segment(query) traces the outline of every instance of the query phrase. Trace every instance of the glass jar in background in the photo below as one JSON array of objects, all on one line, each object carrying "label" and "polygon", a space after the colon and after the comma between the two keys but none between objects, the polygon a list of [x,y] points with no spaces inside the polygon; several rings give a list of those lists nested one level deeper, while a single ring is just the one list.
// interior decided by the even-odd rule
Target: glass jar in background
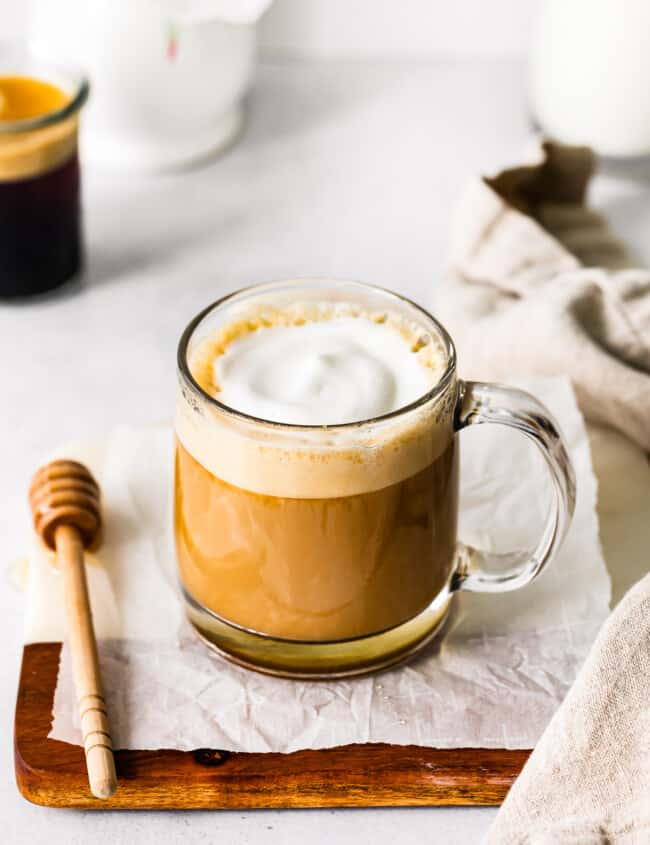
[{"label": "glass jar in background", "polygon": [[626,159],[650,155],[650,4],[645,0],[544,0],[540,5],[533,47],[531,70],[531,93],[533,116],[545,134],[558,141],[589,146],[602,156],[617,159]]},{"label": "glass jar in background", "polygon": [[83,255],[80,207],[80,175],[77,143],[79,112],[88,95],[88,81],[80,74],[34,61],[25,46],[0,46],[0,298],[26,297],[46,292],[63,284],[79,271]]}]

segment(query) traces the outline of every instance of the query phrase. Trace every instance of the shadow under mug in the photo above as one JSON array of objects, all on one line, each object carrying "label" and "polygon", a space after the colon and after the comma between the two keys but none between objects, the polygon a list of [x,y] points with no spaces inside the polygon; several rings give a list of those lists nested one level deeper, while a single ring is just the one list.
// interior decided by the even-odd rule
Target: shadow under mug
[{"label": "shadow under mug", "polygon": [[[188,618],[203,639],[229,659],[256,670],[289,677],[323,678],[348,676],[386,667],[413,655],[440,632],[456,591],[501,592],[519,589],[532,581],[552,558],[567,530],[575,505],[575,477],[565,444],[553,417],[536,398],[516,388],[459,380],[454,345],[446,330],[420,306],[394,293],[361,283],[325,280],[292,280],[253,286],[221,299],[196,316],[183,333],[178,350],[178,385],[176,414],[175,535],[181,585]],[[216,337],[241,320],[264,326],[268,313],[290,312],[295,303],[332,306],[382,322],[392,319],[416,332],[418,349],[431,345],[443,355],[444,372],[429,392],[404,408],[369,421],[323,426],[286,425],[256,418],[228,407],[200,387],[193,367],[207,337]],[[458,511],[458,433],[468,425],[501,424],[527,435],[539,449],[548,467],[553,496],[542,534],[530,548],[506,554],[491,554],[461,543],[456,536]]]}]

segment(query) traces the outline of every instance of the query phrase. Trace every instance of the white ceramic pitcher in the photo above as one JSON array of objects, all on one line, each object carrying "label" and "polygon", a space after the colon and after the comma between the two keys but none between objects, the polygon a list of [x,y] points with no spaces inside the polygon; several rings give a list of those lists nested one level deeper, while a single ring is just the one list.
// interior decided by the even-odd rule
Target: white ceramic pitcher
[{"label": "white ceramic pitcher", "polygon": [[243,98],[249,86],[255,62],[256,22],[272,0],[98,0],[43,0],[35,5],[32,29],[32,47],[40,57],[82,66],[90,77],[92,93],[84,123],[83,154],[92,160],[117,166],[151,170],[184,165],[222,149],[236,137],[243,121]]}]

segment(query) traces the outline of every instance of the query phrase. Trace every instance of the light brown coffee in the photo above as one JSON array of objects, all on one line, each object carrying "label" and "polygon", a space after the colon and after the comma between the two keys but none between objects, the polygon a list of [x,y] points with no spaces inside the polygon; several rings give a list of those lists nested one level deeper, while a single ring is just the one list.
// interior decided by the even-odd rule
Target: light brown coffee
[{"label": "light brown coffee", "polygon": [[250,629],[289,639],[319,641],[351,638],[378,632],[408,620],[424,609],[445,586],[452,569],[456,539],[458,473],[456,441],[451,438],[446,448],[428,466],[413,475],[380,489],[349,496],[321,498],[294,498],[258,494],[227,483],[208,471],[178,441],[176,450],[175,533],[181,580],[192,598],[221,617]]},{"label": "light brown coffee", "polygon": [[[323,426],[318,412],[313,415],[318,423],[305,426],[265,422],[230,414],[228,402],[197,401],[190,389],[179,390],[176,421],[175,533],[181,581],[192,602],[244,628],[280,638],[319,642],[367,636],[400,625],[424,610],[444,590],[453,567],[456,541],[457,487],[457,453],[451,420],[456,394],[455,382],[448,382],[445,394],[404,412],[346,426]],[[190,350],[188,363],[194,380],[207,395],[222,400],[224,385],[213,367],[242,339],[257,357],[244,378],[263,408],[284,396],[283,413],[294,413],[294,387],[318,393],[321,375],[326,382],[332,365],[350,375],[353,383],[335,379],[333,401],[339,408],[365,390],[369,408],[382,388],[373,381],[374,369],[347,372],[351,357],[361,362],[360,337],[365,337],[371,356],[387,359],[394,379],[420,381],[424,390],[435,385],[447,362],[442,349],[419,325],[390,312],[368,313],[344,304],[334,308],[327,303],[296,304],[281,309],[264,306],[204,335]],[[298,335],[302,338],[289,356],[281,343]],[[269,348],[261,345],[277,327]],[[324,346],[319,337],[322,328],[328,335]]]}]

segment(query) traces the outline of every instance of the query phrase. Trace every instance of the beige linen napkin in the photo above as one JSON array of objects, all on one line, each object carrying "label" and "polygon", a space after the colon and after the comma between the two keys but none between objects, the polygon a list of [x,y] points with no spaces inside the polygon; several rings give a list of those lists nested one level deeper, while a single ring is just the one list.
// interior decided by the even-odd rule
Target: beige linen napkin
[{"label": "beige linen napkin", "polygon": [[504,381],[524,375],[570,375],[582,410],[588,420],[617,428],[645,450],[650,450],[650,271],[628,268],[629,260],[624,248],[609,231],[604,219],[584,205],[585,192],[592,169],[592,157],[588,149],[544,144],[539,163],[506,171],[492,179],[476,180],[464,194],[453,222],[450,270],[438,293],[436,311],[456,341],[463,376]]},{"label": "beige linen napkin", "polygon": [[485,841],[486,845],[597,845],[645,845],[650,842],[650,575],[646,575],[625,597],[605,624],[574,684],[540,740],[523,771],[511,789]]},{"label": "beige linen napkin", "polygon": [[[608,229],[604,219],[584,205],[585,193],[593,168],[592,154],[586,149],[544,144],[538,163],[509,170],[470,185],[459,205],[453,226],[450,269],[438,293],[436,311],[456,339],[463,376],[507,381],[525,374],[569,374],[585,417],[592,422],[595,443],[605,439],[606,425],[619,431],[636,444],[639,463],[650,448],[650,272],[631,268],[626,250]],[[552,843],[650,843],[650,574],[628,593],[605,625],[576,681],[509,794],[486,840],[490,843],[544,845]],[[647,502],[635,504],[637,516],[647,509]],[[650,566],[650,557],[641,564],[645,573]],[[622,480],[613,486],[622,491]]]}]

